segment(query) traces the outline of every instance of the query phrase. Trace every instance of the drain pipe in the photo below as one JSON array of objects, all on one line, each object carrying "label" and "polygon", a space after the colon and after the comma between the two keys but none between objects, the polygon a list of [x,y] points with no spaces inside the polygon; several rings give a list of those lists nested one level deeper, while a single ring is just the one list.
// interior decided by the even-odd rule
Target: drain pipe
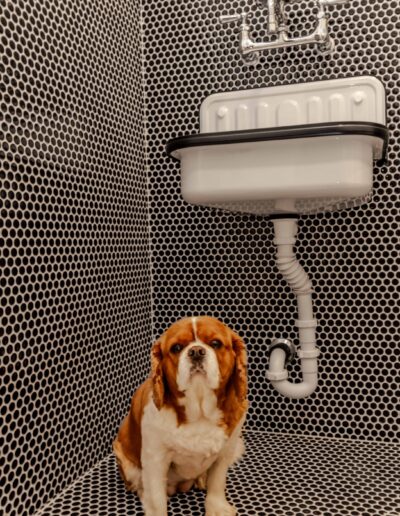
[{"label": "drain pipe", "polygon": [[317,358],[320,352],[316,346],[316,331],[317,321],[313,318],[312,295],[312,284],[307,274],[296,258],[294,248],[298,228],[297,216],[285,215],[277,215],[270,217],[273,221],[275,232],[275,238],[274,242],[277,247],[276,260],[279,271],[290,286],[297,297],[298,313],[298,319],[295,323],[298,328],[300,347],[296,352],[301,361],[301,368],[303,380],[301,383],[291,383],[288,379],[288,372],[286,368],[289,361],[293,359],[296,349],[292,342],[287,339],[275,339],[269,349],[270,358],[267,376],[276,390],[284,396],[295,399],[305,398],[314,392],[317,386],[318,378],[318,369]]}]

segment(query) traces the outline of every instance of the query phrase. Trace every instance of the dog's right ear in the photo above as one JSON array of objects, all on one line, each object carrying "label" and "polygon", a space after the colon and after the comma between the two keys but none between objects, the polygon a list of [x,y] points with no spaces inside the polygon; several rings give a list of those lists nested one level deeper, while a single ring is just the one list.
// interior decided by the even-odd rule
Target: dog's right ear
[{"label": "dog's right ear", "polygon": [[161,345],[160,341],[156,341],[152,347],[151,356],[151,374],[153,397],[153,401],[159,411],[164,403],[164,397],[165,393],[163,373],[162,366],[162,356]]}]

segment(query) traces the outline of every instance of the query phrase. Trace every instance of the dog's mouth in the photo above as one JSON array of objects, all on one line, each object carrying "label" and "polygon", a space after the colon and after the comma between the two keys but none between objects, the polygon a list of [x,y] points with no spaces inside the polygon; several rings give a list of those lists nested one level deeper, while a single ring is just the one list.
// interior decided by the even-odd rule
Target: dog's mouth
[{"label": "dog's mouth", "polygon": [[194,365],[193,365],[190,370],[190,375],[192,376],[196,374],[199,374],[206,375],[206,372],[203,366],[204,365],[198,364]]}]

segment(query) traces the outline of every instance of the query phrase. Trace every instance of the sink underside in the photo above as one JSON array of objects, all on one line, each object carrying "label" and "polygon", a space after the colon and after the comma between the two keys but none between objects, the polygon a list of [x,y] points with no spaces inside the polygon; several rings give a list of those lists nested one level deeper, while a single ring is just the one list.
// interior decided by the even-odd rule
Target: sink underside
[{"label": "sink underside", "polygon": [[372,189],[372,163],[374,158],[382,158],[387,132],[385,127],[374,124],[318,124],[313,126],[303,126],[274,130],[215,133],[177,139],[169,144],[169,153],[181,162],[181,190],[183,198],[189,203],[248,213],[266,215],[277,213],[292,213],[305,214],[342,209],[362,204],[368,200]]},{"label": "sink underside", "polygon": [[371,197],[373,180],[373,161],[384,159],[388,138],[385,116],[385,92],[382,84],[371,76],[280,87],[214,94],[205,99],[200,110],[201,132],[197,135],[181,137],[168,142],[167,153],[181,162],[181,189],[183,198],[190,203],[255,214],[293,213],[304,214],[342,209],[362,204]]}]

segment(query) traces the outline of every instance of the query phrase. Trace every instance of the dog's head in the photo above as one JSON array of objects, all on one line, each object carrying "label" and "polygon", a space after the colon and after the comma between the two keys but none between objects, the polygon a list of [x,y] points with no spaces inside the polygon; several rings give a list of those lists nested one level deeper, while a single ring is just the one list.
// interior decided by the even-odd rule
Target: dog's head
[{"label": "dog's head", "polygon": [[153,346],[152,355],[153,400],[159,410],[166,401],[183,397],[194,381],[202,381],[215,392],[219,400],[229,400],[237,402],[244,402],[247,394],[246,351],[243,340],[223,323],[212,317],[204,316],[183,319],[170,327]]}]

